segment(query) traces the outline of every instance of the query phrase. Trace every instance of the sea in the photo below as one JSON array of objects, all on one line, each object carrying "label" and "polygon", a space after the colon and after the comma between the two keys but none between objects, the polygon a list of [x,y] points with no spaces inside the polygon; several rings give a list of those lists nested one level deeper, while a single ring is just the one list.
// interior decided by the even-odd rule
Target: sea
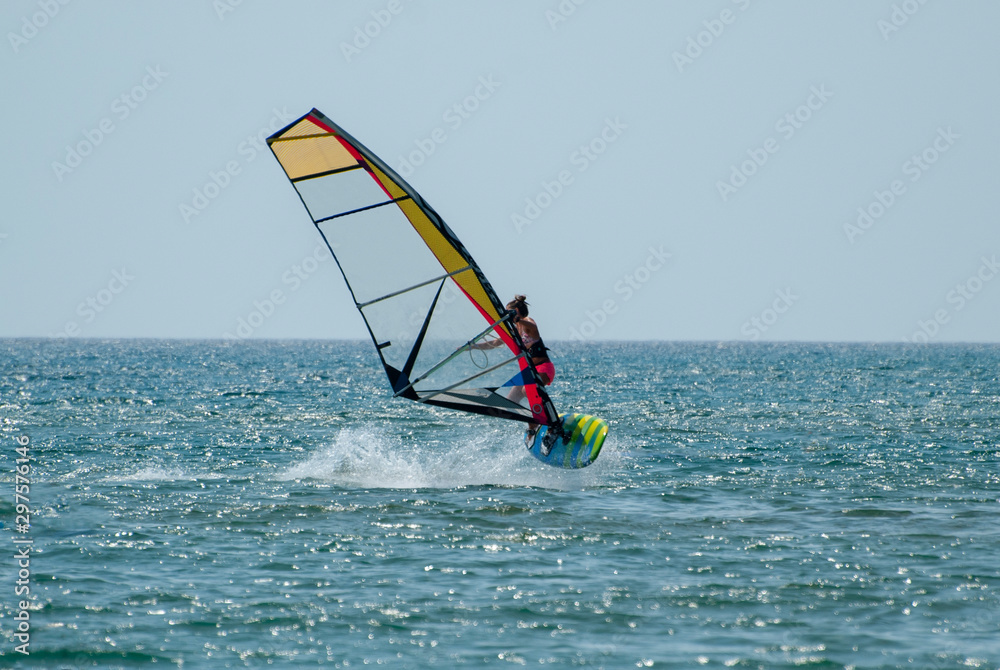
[{"label": "sea", "polygon": [[393,399],[371,344],[353,341],[212,341],[0,339],[0,668],[399,668],[510,667],[605,668],[1000,668],[1000,345],[906,344],[571,342],[552,344],[557,377],[549,392],[559,410],[597,414],[610,424],[609,438],[593,466],[564,471],[533,460],[522,444],[523,425]]}]

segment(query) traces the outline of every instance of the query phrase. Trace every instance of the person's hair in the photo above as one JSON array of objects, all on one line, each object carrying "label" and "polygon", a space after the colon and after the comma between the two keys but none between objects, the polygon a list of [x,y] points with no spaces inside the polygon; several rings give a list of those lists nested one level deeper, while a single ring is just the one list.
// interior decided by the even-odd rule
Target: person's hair
[{"label": "person's hair", "polygon": [[526,301],[526,296],[522,295],[515,295],[514,299],[507,304],[507,308],[515,310],[521,318],[528,317],[528,305]]}]

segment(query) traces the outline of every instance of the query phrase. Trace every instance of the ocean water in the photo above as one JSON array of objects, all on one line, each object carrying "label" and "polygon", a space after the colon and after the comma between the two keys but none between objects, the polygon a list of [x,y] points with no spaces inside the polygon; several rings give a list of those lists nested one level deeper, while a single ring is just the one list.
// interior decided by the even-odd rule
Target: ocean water
[{"label": "ocean water", "polygon": [[[559,375],[551,393],[561,411],[586,411],[607,418],[612,429],[598,462],[582,471],[561,471],[534,461],[520,444],[520,426],[392,399],[369,344],[358,342],[0,341],[0,542],[7,544],[0,560],[0,668],[462,667],[869,668],[999,668],[1000,649],[1000,347],[980,345],[877,345],[661,343],[557,344],[553,352]],[[27,441],[30,529],[17,528],[15,496],[18,439]],[[19,607],[16,540],[31,540],[27,610]],[[27,615],[27,648],[16,634]]]}]

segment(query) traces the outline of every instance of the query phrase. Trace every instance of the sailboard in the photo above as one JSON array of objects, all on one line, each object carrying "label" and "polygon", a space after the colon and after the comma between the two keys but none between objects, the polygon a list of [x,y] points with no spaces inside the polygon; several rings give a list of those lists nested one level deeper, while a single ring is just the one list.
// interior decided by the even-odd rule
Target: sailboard
[{"label": "sailboard", "polygon": [[551,465],[576,468],[590,464],[597,457],[608,428],[587,434],[565,424],[542,385],[509,313],[468,251],[433,208],[385,162],[315,108],[268,138],[268,144],[335,260],[367,328],[395,396],[435,406],[541,425],[528,447],[536,458]]},{"label": "sailboard", "polygon": [[550,426],[541,426],[533,436],[526,432],[525,439],[526,445],[533,456],[550,465],[567,468],[580,468],[589,465],[597,458],[609,430],[607,423],[601,419],[591,415],[575,413],[568,415],[560,415],[561,433],[550,432]]}]

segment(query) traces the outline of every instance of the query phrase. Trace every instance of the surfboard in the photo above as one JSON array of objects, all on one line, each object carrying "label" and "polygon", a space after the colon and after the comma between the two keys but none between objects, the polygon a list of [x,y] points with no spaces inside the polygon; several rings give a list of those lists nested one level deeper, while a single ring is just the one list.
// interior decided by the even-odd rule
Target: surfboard
[{"label": "surfboard", "polygon": [[562,434],[558,436],[551,426],[540,426],[529,446],[527,430],[525,434],[525,441],[532,456],[546,464],[558,467],[575,469],[585,467],[593,462],[599,454],[609,430],[608,424],[598,417],[577,413],[559,415],[562,425]]}]

